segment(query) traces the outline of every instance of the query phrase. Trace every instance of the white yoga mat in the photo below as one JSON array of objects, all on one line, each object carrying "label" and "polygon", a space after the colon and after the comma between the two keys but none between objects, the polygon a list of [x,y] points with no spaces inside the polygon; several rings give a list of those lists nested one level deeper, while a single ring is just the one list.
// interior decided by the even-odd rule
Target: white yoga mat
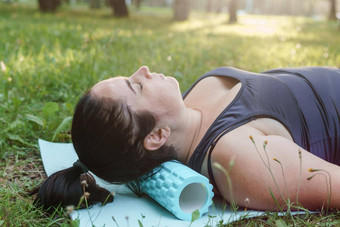
[{"label": "white yoga mat", "polygon": [[[99,227],[103,226],[140,227],[139,221],[144,227],[155,226],[163,227],[167,226],[186,227],[190,225],[190,221],[184,221],[180,220],[156,202],[146,196],[141,198],[134,195],[125,185],[113,185],[96,178],[98,184],[107,189],[116,193],[114,202],[106,204],[105,206],[95,205],[88,209],[83,209],[75,211],[71,214],[72,219],[80,219],[80,227],[87,226],[94,226]],[[71,143],[55,143],[39,140],[39,144],[43,165],[48,176],[57,171],[70,167],[78,158]],[[254,211],[244,211],[242,210],[234,212],[224,205],[225,204],[220,198],[214,198],[213,206],[210,207],[209,212],[193,222],[191,225],[192,227],[209,225],[214,226],[222,220],[226,224],[241,218],[258,216],[264,212]]]}]

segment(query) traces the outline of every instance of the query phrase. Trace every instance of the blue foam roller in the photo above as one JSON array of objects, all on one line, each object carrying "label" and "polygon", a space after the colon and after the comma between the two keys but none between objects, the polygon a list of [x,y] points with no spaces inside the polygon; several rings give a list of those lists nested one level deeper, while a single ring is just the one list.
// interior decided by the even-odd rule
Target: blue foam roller
[{"label": "blue foam roller", "polygon": [[180,219],[190,221],[192,217],[192,212],[199,209],[200,216],[208,212],[209,207],[212,205],[212,199],[214,195],[213,190],[213,186],[209,183],[209,179],[188,167],[176,161],[170,161],[164,163],[159,171],[156,169],[156,174],[141,182],[142,187],[144,192]]}]

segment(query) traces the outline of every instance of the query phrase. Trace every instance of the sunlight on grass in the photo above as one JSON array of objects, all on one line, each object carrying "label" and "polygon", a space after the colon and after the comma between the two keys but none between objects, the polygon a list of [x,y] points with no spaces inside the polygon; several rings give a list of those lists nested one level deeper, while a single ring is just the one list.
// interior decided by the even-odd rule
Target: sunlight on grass
[{"label": "sunlight on grass", "polygon": [[[171,28],[174,31],[192,31],[199,30],[207,34],[216,34],[227,35],[231,33],[236,34],[242,36],[255,36],[260,37],[282,35],[286,33],[286,35],[297,35],[297,31],[301,30],[299,24],[303,24],[306,19],[290,18],[292,17],[267,16],[245,15],[239,17],[239,23],[234,25],[227,24],[227,16],[221,14],[214,17],[197,17],[188,21],[178,23],[174,23]],[[291,29],[296,25],[296,31]],[[289,34],[287,34],[287,27],[289,30]]]},{"label": "sunlight on grass", "polygon": [[[340,66],[340,61],[339,53],[340,49],[336,39],[340,38],[339,34],[336,30],[332,33],[315,32],[319,29],[325,29],[323,23],[319,21],[315,21],[311,18],[280,16],[243,15],[239,17],[239,23],[235,25],[231,25],[227,24],[227,16],[222,14],[217,15],[214,17],[203,14],[199,16],[195,15],[191,20],[185,22],[173,23],[170,28],[173,33],[184,33],[189,31],[192,35],[189,41],[213,54],[217,57],[223,55],[228,57],[219,60],[221,65],[232,65],[246,69],[248,69],[250,63],[255,71],[262,71],[272,67],[285,67],[302,66],[321,65]],[[255,59],[259,60],[255,64],[251,64]],[[209,48],[215,51],[208,51]],[[322,41],[327,39],[327,42]],[[264,64],[264,67],[259,66]]]}]

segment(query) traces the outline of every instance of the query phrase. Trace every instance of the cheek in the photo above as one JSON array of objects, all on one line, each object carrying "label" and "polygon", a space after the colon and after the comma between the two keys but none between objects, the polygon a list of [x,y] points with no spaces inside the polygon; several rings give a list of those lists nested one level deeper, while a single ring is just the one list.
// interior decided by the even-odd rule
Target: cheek
[{"label": "cheek", "polygon": [[164,84],[153,84],[153,86],[147,88],[139,101],[139,106],[146,108],[156,109],[160,108],[164,108],[168,109],[170,107],[174,105],[182,99],[182,97],[180,93],[175,87],[171,86],[168,85],[170,84],[165,84],[168,86],[164,86]]},{"label": "cheek", "polygon": [[171,93],[172,92],[168,89],[157,89],[157,91],[155,92],[153,97],[155,101],[162,103],[172,102],[173,96]]}]

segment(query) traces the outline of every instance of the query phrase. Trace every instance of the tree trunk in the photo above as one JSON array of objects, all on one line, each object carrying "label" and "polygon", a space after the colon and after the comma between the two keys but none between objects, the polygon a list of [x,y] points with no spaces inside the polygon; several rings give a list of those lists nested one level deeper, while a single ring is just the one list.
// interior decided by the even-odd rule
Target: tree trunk
[{"label": "tree trunk", "polygon": [[287,0],[279,3],[281,4],[280,8],[281,10],[280,14],[290,15],[294,14],[292,12],[292,6],[293,2],[291,0]]},{"label": "tree trunk", "polygon": [[330,7],[329,18],[330,20],[334,20],[338,19],[336,17],[336,0],[330,0]]},{"label": "tree trunk", "polygon": [[61,0],[38,0],[39,8],[42,12],[55,12],[58,7],[61,3]]},{"label": "tree trunk", "polygon": [[237,22],[237,0],[231,0],[229,6],[229,23],[232,24]]},{"label": "tree trunk", "polygon": [[99,9],[101,6],[101,0],[90,0],[89,3],[90,8],[93,9]]},{"label": "tree trunk", "polygon": [[128,17],[128,10],[126,5],[125,0],[110,0],[111,6],[113,10],[113,13],[115,17]]},{"label": "tree trunk", "polygon": [[143,0],[133,0],[133,4],[134,4],[137,10],[139,10],[141,5],[141,1]]},{"label": "tree trunk", "polygon": [[184,21],[188,19],[190,11],[190,0],[175,0],[174,3],[174,15],[173,17],[175,21]]},{"label": "tree trunk", "polygon": [[307,12],[307,16],[313,16],[315,12],[314,0],[309,0],[308,3]]},{"label": "tree trunk", "polygon": [[246,12],[248,13],[252,13],[254,10],[254,4],[253,0],[246,0]]},{"label": "tree trunk", "polygon": [[213,7],[213,0],[207,0],[206,5],[206,12],[211,12]]},{"label": "tree trunk", "polygon": [[221,0],[215,0],[214,3],[214,12],[217,13],[221,13],[224,5],[223,3],[225,2]]}]

